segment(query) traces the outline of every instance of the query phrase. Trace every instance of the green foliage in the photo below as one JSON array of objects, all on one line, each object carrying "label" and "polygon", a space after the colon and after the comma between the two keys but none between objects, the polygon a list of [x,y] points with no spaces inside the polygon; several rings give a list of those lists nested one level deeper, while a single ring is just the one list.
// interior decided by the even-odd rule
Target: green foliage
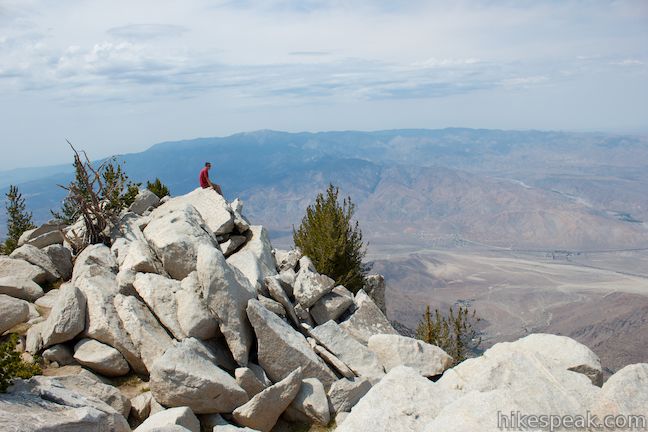
[{"label": "green foliage", "polygon": [[7,200],[5,205],[7,216],[7,228],[8,236],[1,248],[0,252],[8,255],[16,248],[20,237],[25,231],[32,229],[36,227],[32,221],[32,216],[31,212],[27,212],[24,199],[16,186],[10,185],[9,190],[6,195]]},{"label": "green foliage", "polygon": [[68,225],[73,224],[77,219],[79,215],[79,211],[69,195],[63,200],[60,210],[56,211],[54,210],[50,210],[51,215],[55,218],[61,220]]},{"label": "green foliage", "polygon": [[365,249],[362,239],[362,234],[357,221],[353,223],[352,219],[355,207],[349,196],[343,200],[341,206],[338,201],[339,189],[330,184],[325,194],[318,194],[315,203],[307,208],[305,217],[297,230],[293,229],[293,238],[295,245],[301,249],[303,253],[311,259],[319,272],[327,275],[334,279],[336,283],[344,286],[354,293],[361,289],[364,284],[364,271],[362,263],[365,253]]},{"label": "green foliage", "polygon": [[103,243],[110,246],[110,239],[109,230],[117,220],[122,210],[132,204],[139,191],[139,185],[131,182],[122,167],[115,158],[107,160],[97,167],[92,164],[86,154],[82,152],[85,160],[81,159],[80,153],[70,144],[74,154],[75,179],[67,186],[60,186],[68,191],[69,205],[77,210],[78,214],[84,221],[85,231],[82,236],[68,237],[69,243],[73,245],[76,254],[89,244]]},{"label": "green foliage", "polygon": [[156,178],[154,182],[147,181],[147,186],[146,184],[147,189],[154,193],[160,199],[166,196],[170,196],[170,192],[167,186],[161,182],[160,178]]},{"label": "green foliage", "polygon": [[106,211],[119,211],[130,206],[134,201],[139,191],[138,184],[132,183],[116,159],[112,158],[109,162],[103,165],[101,172],[103,179],[103,187],[100,191],[100,199],[106,202]]},{"label": "green foliage", "polygon": [[[50,210],[52,216],[63,221],[69,225],[74,224],[80,215],[80,209],[75,199],[70,192],[62,202],[61,210],[57,211]],[[88,203],[91,201],[89,194],[87,179],[84,179],[84,173],[87,174],[84,169],[80,159],[75,158],[73,165],[75,169],[75,179],[73,183],[77,186],[77,193],[81,199]]]},{"label": "green foliage", "polygon": [[31,377],[42,373],[40,365],[26,362],[21,359],[20,354],[16,351],[16,347],[18,340],[18,334],[12,334],[6,342],[0,344],[0,393],[4,393],[14,378],[20,378],[27,379]]},{"label": "green foliage", "polygon": [[417,338],[425,342],[440,347],[453,358],[454,366],[469,357],[471,353],[477,351],[481,342],[481,338],[476,327],[481,318],[477,317],[475,309],[471,313],[467,307],[459,307],[457,312],[450,306],[448,316],[443,316],[437,308],[432,315],[428,304],[422,318],[418,325],[416,332]]}]

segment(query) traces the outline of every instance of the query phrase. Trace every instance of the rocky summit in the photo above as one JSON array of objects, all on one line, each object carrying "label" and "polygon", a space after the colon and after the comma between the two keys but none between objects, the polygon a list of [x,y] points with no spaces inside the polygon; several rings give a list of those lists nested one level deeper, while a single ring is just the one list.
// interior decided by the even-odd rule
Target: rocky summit
[{"label": "rocky summit", "polygon": [[354,294],[322,273],[298,250],[274,250],[264,227],[252,225],[244,215],[242,201],[228,202],[211,189],[197,189],[187,195],[159,200],[144,190],[111,229],[111,245],[90,245],[75,256],[66,240],[83,234],[83,223],[66,226],[54,220],[25,235],[12,256],[0,256],[0,332],[21,334],[18,348],[27,362],[39,355],[46,365],[43,376],[15,380],[6,393],[0,395],[0,431],[259,431],[336,430],[340,432],[411,431],[491,431],[529,427],[529,415],[555,422],[592,415],[597,421],[648,421],[648,363],[625,366],[604,383],[600,359],[587,347],[567,337],[534,333],[516,341],[496,344],[480,356],[454,365],[451,357],[440,348],[399,334],[385,317],[384,280],[379,276],[370,277],[364,289]]}]

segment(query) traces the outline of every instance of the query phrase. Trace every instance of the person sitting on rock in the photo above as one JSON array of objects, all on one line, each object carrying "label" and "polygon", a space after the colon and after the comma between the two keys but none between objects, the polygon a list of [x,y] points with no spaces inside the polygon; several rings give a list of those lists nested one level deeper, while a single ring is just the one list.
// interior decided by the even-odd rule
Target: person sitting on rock
[{"label": "person sitting on rock", "polygon": [[209,171],[211,168],[211,163],[206,161],[204,168],[200,171],[199,178],[199,183],[202,188],[207,188],[211,187],[218,193],[222,196],[222,191],[220,185],[212,183],[209,177]]}]

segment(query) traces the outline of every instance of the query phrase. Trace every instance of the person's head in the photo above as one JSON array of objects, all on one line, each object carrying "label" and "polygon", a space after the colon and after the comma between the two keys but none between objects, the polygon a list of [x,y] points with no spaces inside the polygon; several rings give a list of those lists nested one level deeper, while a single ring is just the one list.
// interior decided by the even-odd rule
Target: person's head
[{"label": "person's head", "polygon": [[211,166],[211,163],[210,162],[206,162],[205,165],[205,167],[208,169],[206,170],[210,170]]}]

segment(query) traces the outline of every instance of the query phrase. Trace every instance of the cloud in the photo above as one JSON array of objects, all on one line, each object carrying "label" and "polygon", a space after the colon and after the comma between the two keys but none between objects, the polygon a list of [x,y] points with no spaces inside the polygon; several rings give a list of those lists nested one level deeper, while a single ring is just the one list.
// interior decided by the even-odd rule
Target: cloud
[{"label": "cloud", "polygon": [[199,135],[206,136],[259,128],[309,129],[466,126],[514,128],[645,126],[648,96],[646,85],[648,26],[646,1],[612,0],[590,3],[577,0],[498,1],[486,0],[235,0],[187,0],[182,2],[153,0],[95,2],[72,0],[0,0],[0,103],[5,134],[12,147],[0,164],[31,163],[33,154],[53,156],[52,142],[67,136],[96,145],[99,153],[133,150],[131,146]]},{"label": "cloud", "polygon": [[321,57],[328,56],[332,53],[324,51],[294,51],[289,53],[289,55],[293,56],[302,57]]},{"label": "cloud", "polygon": [[415,10],[426,4],[426,0],[239,0],[237,1],[225,1],[218,3],[211,7],[223,8],[252,9],[267,12],[292,13],[301,15],[333,11],[343,9],[348,11],[353,10],[362,10],[363,12],[380,13],[400,13],[407,11]]},{"label": "cloud", "polygon": [[[26,58],[23,70],[0,69],[0,78],[16,78],[24,90],[50,93],[55,99],[71,103],[75,101],[118,102],[141,102],[155,99],[188,98],[210,92],[227,91],[230,97],[276,103],[335,102],[357,100],[420,99],[444,97],[498,87],[528,87],[543,83],[548,78],[536,76],[502,79],[502,73],[515,76],[523,72],[524,66],[481,61],[474,58],[434,58],[402,64],[398,62],[355,58],[336,59],[331,53],[320,51],[290,52],[291,62],[251,64],[228,64],[213,56],[193,56],[178,52],[161,52],[145,42],[103,41],[88,48],[77,45],[68,46],[60,53],[49,52]],[[310,58],[327,59],[313,63]]]},{"label": "cloud", "polygon": [[611,64],[619,66],[641,66],[645,64],[643,61],[636,59],[624,59],[624,60],[612,62]]},{"label": "cloud", "polygon": [[107,33],[111,36],[131,41],[144,41],[165,38],[173,38],[181,36],[189,30],[183,26],[168,24],[130,24],[128,25],[114,27],[107,30]]},{"label": "cloud", "polygon": [[481,60],[474,58],[465,58],[465,59],[447,58],[439,59],[435,58],[431,58],[423,61],[414,62],[411,66],[422,68],[430,68],[453,67],[478,64]]},{"label": "cloud", "polygon": [[[12,7],[7,14],[15,13],[13,23],[0,31],[0,91],[15,94],[26,92],[70,105],[85,103],[137,104],[161,100],[182,100],[209,95],[217,100],[242,101],[249,106],[293,105],[325,102],[331,104],[358,101],[432,99],[471,94],[487,90],[529,90],[558,82],[575,82],[614,65],[627,66],[628,73],[639,70],[628,66],[644,66],[645,48],[639,41],[647,32],[638,25],[630,3],[624,2],[604,14],[596,8],[581,8],[577,2],[520,2],[461,1],[451,4],[436,1],[300,0],[188,1],[181,6],[146,0],[131,5],[126,17],[116,7],[65,2],[55,8],[34,0],[24,7]],[[614,46],[604,43],[606,35],[613,34]],[[73,23],[69,17],[72,8],[77,15]],[[560,23],[546,17],[562,16]]]},{"label": "cloud", "polygon": [[545,83],[549,81],[549,77],[536,75],[537,76],[529,76],[509,78],[502,80],[501,83],[504,87],[521,87],[526,88],[537,85]]}]

